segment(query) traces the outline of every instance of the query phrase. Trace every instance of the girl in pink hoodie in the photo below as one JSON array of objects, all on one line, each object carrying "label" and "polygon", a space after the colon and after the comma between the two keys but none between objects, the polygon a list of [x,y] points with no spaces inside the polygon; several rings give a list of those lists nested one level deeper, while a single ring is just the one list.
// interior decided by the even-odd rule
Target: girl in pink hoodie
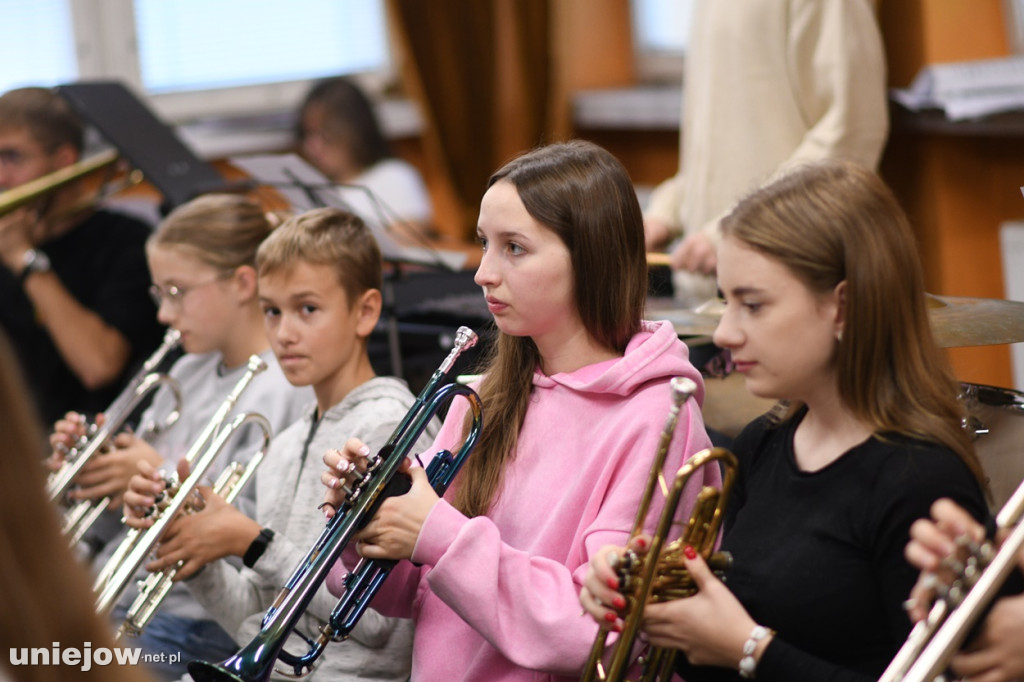
[{"label": "girl in pink hoodie", "polygon": [[[380,612],[416,620],[412,680],[497,682],[578,679],[599,627],[580,611],[578,596],[590,555],[605,544],[626,541],[670,405],[670,378],[684,375],[699,384],[695,399],[683,405],[665,470],[673,473],[688,456],[710,445],[699,410],[704,388],[671,324],[642,321],[647,279],[641,213],[627,172],[610,153],[590,143],[572,142],[540,148],[514,159],[493,175],[482,201],[477,231],[484,253],[476,275],[499,332],[478,390],[483,400],[484,428],[479,442],[449,492],[439,500],[420,467],[409,469],[414,485],[408,494],[387,500],[373,520],[355,537],[360,556],[412,560],[399,563],[372,604]],[[326,452],[328,503],[341,503],[340,480],[369,453],[361,443],[351,439],[342,451]],[[454,404],[432,450],[456,447],[465,432],[466,406]],[[683,506],[688,510],[700,485],[720,483],[718,470],[706,466],[702,481],[692,480]],[[340,565],[327,582],[334,593],[342,593],[344,572]],[[651,509],[652,524],[660,510],[657,498]]]}]

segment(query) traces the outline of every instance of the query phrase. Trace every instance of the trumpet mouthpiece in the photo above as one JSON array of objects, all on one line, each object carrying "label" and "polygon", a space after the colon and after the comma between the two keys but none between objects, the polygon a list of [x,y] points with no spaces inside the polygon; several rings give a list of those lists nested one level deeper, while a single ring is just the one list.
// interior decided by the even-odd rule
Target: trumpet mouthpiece
[{"label": "trumpet mouthpiece", "polygon": [[672,392],[672,397],[675,404],[680,405],[690,398],[697,390],[697,384],[692,380],[685,377],[673,377],[670,383],[670,387]]},{"label": "trumpet mouthpiece", "polygon": [[470,328],[462,325],[457,331],[454,345],[461,350],[466,350],[473,347],[477,343],[478,337],[476,333]]}]

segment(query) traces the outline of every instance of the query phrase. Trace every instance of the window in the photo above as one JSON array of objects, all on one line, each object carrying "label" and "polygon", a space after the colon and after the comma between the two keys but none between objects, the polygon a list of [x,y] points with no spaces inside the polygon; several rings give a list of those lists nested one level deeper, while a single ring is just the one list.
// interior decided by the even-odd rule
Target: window
[{"label": "window", "polygon": [[165,119],[178,122],[203,117],[293,109],[313,79],[341,73],[367,74],[363,82],[370,90],[381,87],[391,74],[383,0],[340,2],[333,0],[173,0],[0,0],[0,54],[5,65],[0,90],[27,84],[51,85],[81,79],[118,79],[146,95],[153,108]]},{"label": "window", "polygon": [[51,85],[75,79],[78,75],[74,51],[75,44],[70,13],[66,0],[0,0],[0,63],[5,65],[0,71],[0,92],[13,88],[31,85]]}]

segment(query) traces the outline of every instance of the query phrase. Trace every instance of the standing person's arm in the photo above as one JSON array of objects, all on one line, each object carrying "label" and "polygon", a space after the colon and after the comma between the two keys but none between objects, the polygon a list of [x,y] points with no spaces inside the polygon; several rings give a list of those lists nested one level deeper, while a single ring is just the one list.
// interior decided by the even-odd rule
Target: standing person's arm
[{"label": "standing person's arm", "polygon": [[888,135],[888,112],[884,48],[872,4],[869,0],[849,0],[842,2],[822,2],[818,0],[791,0],[787,57],[794,97],[798,101],[808,123],[808,129],[801,142],[782,167],[798,162],[837,157],[855,160],[870,168],[876,168]]}]

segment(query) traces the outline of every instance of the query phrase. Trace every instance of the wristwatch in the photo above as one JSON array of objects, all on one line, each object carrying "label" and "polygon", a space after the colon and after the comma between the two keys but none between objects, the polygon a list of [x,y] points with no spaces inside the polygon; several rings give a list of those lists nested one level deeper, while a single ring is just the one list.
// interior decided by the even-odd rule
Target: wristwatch
[{"label": "wristwatch", "polygon": [[51,270],[51,262],[48,256],[40,250],[33,248],[29,248],[24,254],[22,258],[22,270],[19,276],[19,283],[23,284],[30,273],[37,272],[47,272]]}]

